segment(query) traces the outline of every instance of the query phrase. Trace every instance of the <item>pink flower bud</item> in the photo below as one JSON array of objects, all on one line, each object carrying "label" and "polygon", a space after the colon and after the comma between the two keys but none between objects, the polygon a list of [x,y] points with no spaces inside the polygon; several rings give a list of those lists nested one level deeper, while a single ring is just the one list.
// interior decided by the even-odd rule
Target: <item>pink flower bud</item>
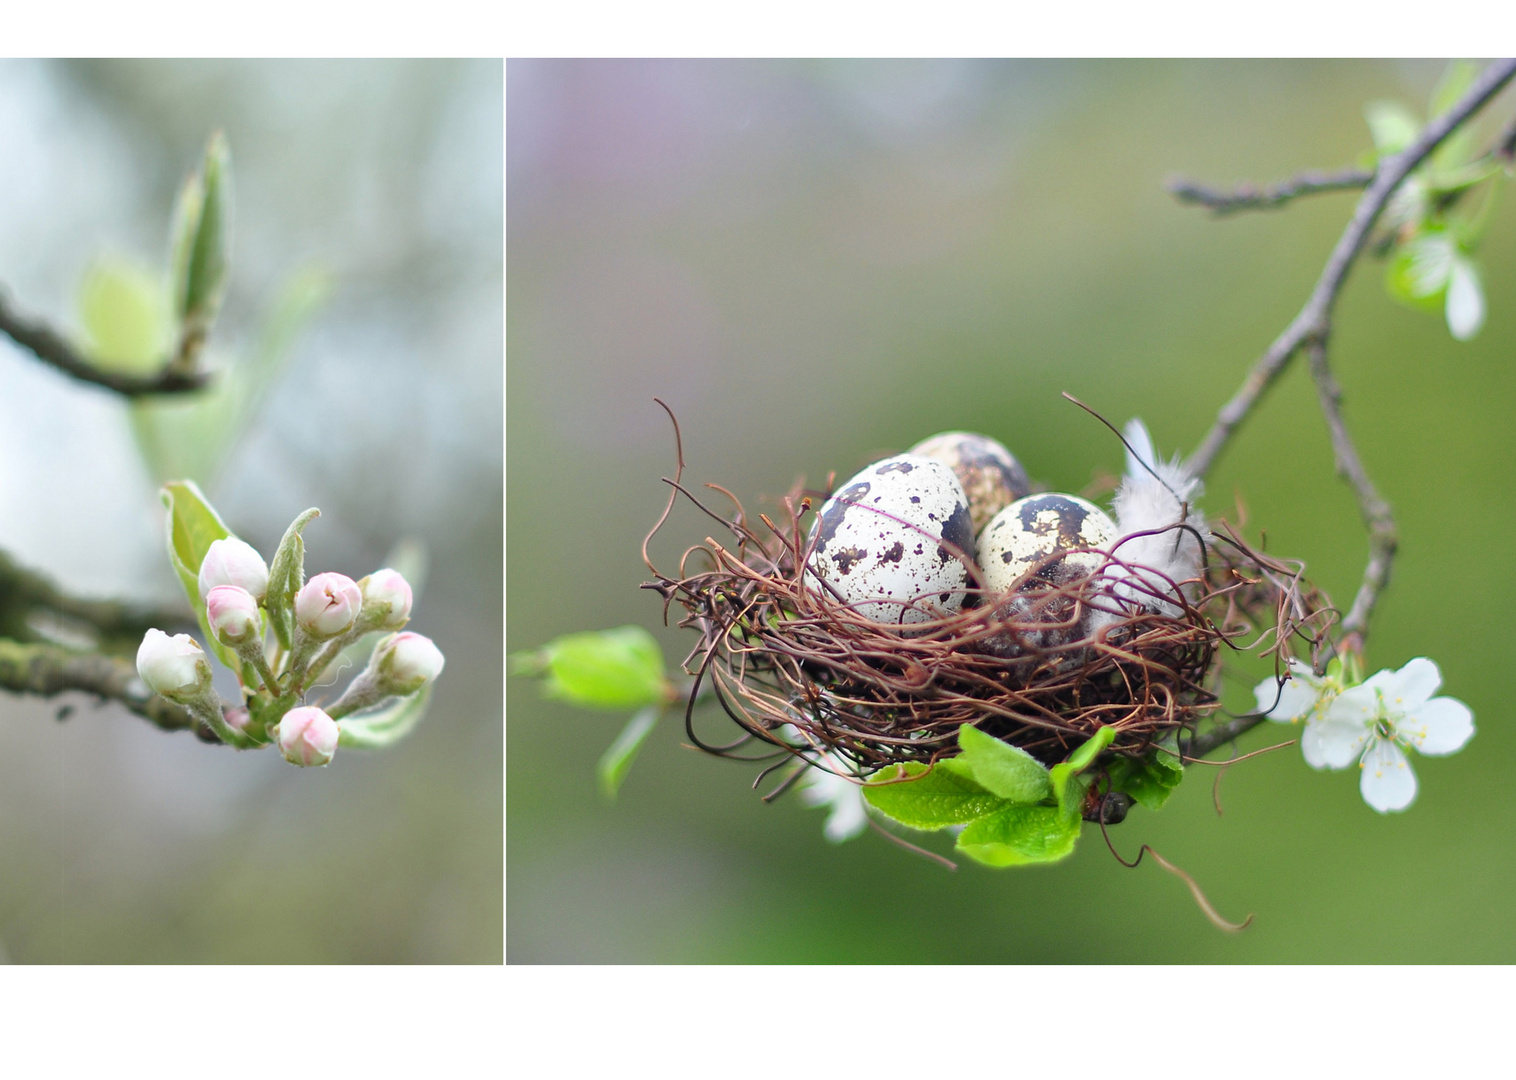
[{"label": "pink flower bud", "polygon": [[182,704],[203,697],[211,688],[212,673],[208,660],[197,642],[187,634],[169,635],[157,629],[149,629],[144,637],[137,654],[137,669],[142,679],[153,691],[170,700]]},{"label": "pink flower bud", "polygon": [[200,598],[205,601],[212,589],[224,585],[236,586],[245,590],[260,602],[266,594],[269,578],[269,570],[263,559],[253,547],[240,539],[229,537],[212,542],[200,566],[198,578]]},{"label": "pink flower bud", "polygon": [[283,716],[277,727],[277,739],[280,751],[287,761],[300,766],[324,766],[331,761],[337,748],[340,732],[337,723],[322,709],[312,706],[293,708]]},{"label": "pink flower bud", "polygon": [[250,711],[245,707],[238,706],[230,708],[224,710],[223,717],[229,727],[239,733],[245,733],[251,721]]},{"label": "pink flower bud", "polygon": [[246,589],[232,585],[221,585],[211,589],[206,598],[208,620],[211,631],[224,645],[233,646],[252,640],[260,633],[261,625],[257,601]]},{"label": "pink flower bud", "polygon": [[438,676],[444,667],[444,656],[429,638],[413,632],[395,634],[387,643],[382,643],[377,665],[378,683],[384,692],[391,695],[405,696],[415,692]]},{"label": "pink flower bud", "polygon": [[412,590],[403,576],[393,569],[386,568],[374,572],[358,582],[362,597],[362,622],[371,629],[399,630],[407,622],[413,602]]},{"label": "pink flower bud", "polygon": [[362,595],[356,583],[344,575],[329,572],[316,575],[309,580],[296,596],[294,605],[297,621],[314,639],[323,640],[338,636],[352,627],[362,608]]}]

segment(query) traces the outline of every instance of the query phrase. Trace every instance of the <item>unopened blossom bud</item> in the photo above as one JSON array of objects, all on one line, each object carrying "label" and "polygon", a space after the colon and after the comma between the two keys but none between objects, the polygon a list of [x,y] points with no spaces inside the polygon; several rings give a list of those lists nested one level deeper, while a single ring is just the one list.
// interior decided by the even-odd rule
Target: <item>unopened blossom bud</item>
[{"label": "unopened blossom bud", "polygon": [[261,629],[261,622],[257,601],[246,589],[232,585],[221,585],[210,590],[206,599],[208,622],[212,633],[225,645],[236,646],[256,639]]},{"label": "unopened blossom bud", "polygon": [[229,727],[240,734],[246,733],[251,721],[250,711],[246,707],[238,706],[223,710],[223,718]]},{"label": "unopened blossom bud", "polygon": [[269,571],[266,563],[253,547],[240,539],[229,537],[213,541],[200,565],[198,580],[200,597],[204,602],[213,588],[225,585],[238,586],[260,602],[265,597],[269,580]]},{"label": "unopened blossom bud", "polygon": [[364,600],[357,584],[344,575],[329,572],[316,575],[309,580],[296,596],[294,603],[296,620],[313,639],[326,640],[344,633],[355,624]]},{"label": "unopened blossom bud", "polygon": [[360,621],[366,629],[400,630],[408,620],[413,600],[411,587],[402,575],[393,569],[386,568],[374,572],[358,582],[362,597],[362,608]]},{"label": "unopened blossom bud", "polygon": [[182,704],[198,701],[210,691],[212,678],[211,667],[203,651],[195,640],[187,634],[169,635],[157,629],[149,629],[144,637],[137,654],[137,669],[142,679],[153,691],[170,700]]},{"label": "unopened blossom bud", "polygon": [[278,725],[277,738],[279,749],[286,760],[299,766],[324,766],[331,761],[337,748],[340,732],[337,724],[323,709],[313,706],[293,708],[283,716]]},{"label": "unopened blossom bud", "polygon": [[381,643],[376,665],[379,685],[390,695],[403,696],[416,692],[439,675],[444,665],[444,656],[428,637],[412,632],[395,634],[388,642]]}]

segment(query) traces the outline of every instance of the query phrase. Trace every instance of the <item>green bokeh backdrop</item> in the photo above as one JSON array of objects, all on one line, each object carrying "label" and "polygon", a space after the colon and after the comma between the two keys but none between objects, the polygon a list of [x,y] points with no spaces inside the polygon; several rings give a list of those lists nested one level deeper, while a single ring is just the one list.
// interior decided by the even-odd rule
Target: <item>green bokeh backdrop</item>
[{"label": "green bokeh backdrop", "polygon": [[[1176,172],[1226,184],[1354,163],[1368,145],[1363,103],[1392,96],[1422,109],[1441,63],[513,63],[508,64],[507,648],[531,648],[562,632],[637,622],[654,628],[672,658],[690,642],[662,626],[637,548],[663,502],[673,447],[657,394],[682,420],[689,481],[718,481],[750,500],[860,465],[944,428],[980,430],[1007,442],[1041,483],[1072,491],[1121,466],[1120,445],[1058,394],[1066,389],[1119,421],[1142,415],[1163,450],[1192,449],[1258,354],[1299,309],[1353,205],[1350,193],[1221,221],[1173,203],[1162,182]],[[969,864],[950,874],[868,835],[835,848],[821,838],[822,815],[790,797],[766,807],[748,787],[755,770],[684,750],[676,723],[656,731],[613,807],[597,797],[593,765],[625,718],[548,703],[523,679],[507,686],[507,956],[510,961],[857,962],[1510,962],[1516,959],[1516,806],[1503,795],[1513,752],[1508,663],[1516,326],[1516,209],[1504,208],[1483,252],[1490,319],[1473,343],[1454,343],[1439,319],[1392,304],[1372,260],[1357,268],[1342,298],[1332,348],[1364,462],[1398,513],[1403,549],[1369,641],[1371,669],[1430,655],[1477,717],[1478,735],[1460,756],[1417,762],[1422,794],[1409,813],[1380,817],[1360,801],[1356,774],[1313,773],[1292,748],[1229,770],[1220,818],[1198,767],[1161,814],[1138,809],[1111,835],[1128,857],[1145,841],[1196,876],[1223,914],[1258,916],[1248,932],[1228,937],[1204,922],[1179,881],[1150,865],[1123,870],[1094,834],[1057,867],[995,871]],[[1353,499],[1337,477],[1310,382],[1297,366],[1277,386],[1211,475],[1206,509],[1230,514],[1239,497],[1275,552],[1299,556],[1338,602],[1350,601],[1367,549]],[[681,511],[655,551],[668,563],[710,527]],[[1276,742],[1277,729],[1250,734],[1243,750]],[[1516,105],[1508,93],[1492,109],[1503,120]]]}]

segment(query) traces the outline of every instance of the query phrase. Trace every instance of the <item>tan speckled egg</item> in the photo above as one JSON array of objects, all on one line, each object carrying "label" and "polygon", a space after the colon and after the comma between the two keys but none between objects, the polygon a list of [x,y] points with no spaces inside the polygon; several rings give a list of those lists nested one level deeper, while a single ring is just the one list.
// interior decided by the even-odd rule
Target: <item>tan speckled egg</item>
[{"label": "tan speckled egg", "polygon": [[965,494],[951,470],[939,462],[906,453],[872,464],[845,483],[821,508],[813,532],[813,547],[806,576],[808,586],[846,604],[871,621],[888,624],[920,623],[960,610],[974,554],[974,537]]},{"label": "tan speckled egg", "polygon": [[952,430],[933,436],[915,445],[907,452],[941,462],[951,468],[959,480],[967,497],[974,530],[977,534],[1005,506],[1030,494],[1031,487],[1024,469],[1003,444],[982,434]]},{"label": "tan speckled egg", "polygon": [[[979,537],[978,558],[988,591],[1004,592],[1010,589],[1017,579],[1060,551],[1082,548],[1108,548],[1118,536],[1114,523],[1098,506],[1076,496],[1056,493],[1044,493],[1020,499],[999,512]],[[1072,555],[1043,569],[1038,576],[1048,581],[1061,582],[1076,572],[1086,574],[1099,567],[1104,560],[1100,554],[1089,552]]]}]

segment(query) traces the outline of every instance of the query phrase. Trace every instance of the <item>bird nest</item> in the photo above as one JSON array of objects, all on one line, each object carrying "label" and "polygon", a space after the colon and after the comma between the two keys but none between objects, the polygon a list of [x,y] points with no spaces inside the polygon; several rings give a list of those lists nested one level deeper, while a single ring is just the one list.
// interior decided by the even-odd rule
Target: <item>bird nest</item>
[{"label": "bird nest", "polygon": [[[958,728],[972,724],[1050,764],[1061,760],[1101,726],[1116,731],[1109,753],[1140,757],[1169,732],[1191,731],[1219,708],[1219,659],[1223,650],[1245,649],[1284,659],[1298,650],[1314,656],[1335,613],[1324,596],[1303,581],[1303,564],[1280,561],[1252,548],[1229,526],[1200,538],[1205,552],[1199,577],[1177,582],[1122,558],[1123,538],[1104,550],[1088,575],[1049,573],[1056,558],[1030,572],[1008,593],[991,594],[972,579],[958,613],[904,626],[870,621],[807,573],[815,508],[828,494],[798,487],[784,497],[778,523],[765,513],[752,522],[735,495],[712,484],[734,507],[729,517],[713,511],[675,478],[669,511],[681,494],[720,525],[730,541],[711,538],[683,552],[677,577],[660,573],[647,585],[684,612],[679,624],[698,636],[683,666],[697,681],[689,704],[712,696],[742,732],[733,742],[699,739],[687,714],[690,741],[714,755],[751,757],[740,749],[756,740],[813,759],[826,752],[862,775],[901,761],[927,763],[958,753]],[[668,520],[668,509],[647,537],[651,540]]]}]

